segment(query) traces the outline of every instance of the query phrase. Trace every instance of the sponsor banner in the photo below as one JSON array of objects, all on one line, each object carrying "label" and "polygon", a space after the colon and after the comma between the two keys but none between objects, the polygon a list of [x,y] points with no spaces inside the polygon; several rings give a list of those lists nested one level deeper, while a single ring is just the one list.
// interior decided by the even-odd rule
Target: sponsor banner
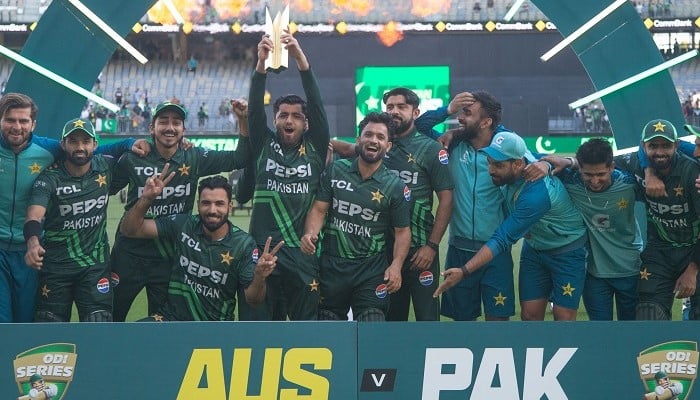
[{"label": "sponsor banner", "polygon": [[0,398],[29,399],[147,398],[229,400],[234,399],[423,399],[427,400],[476,399],[697,399],[694,383],[697,377],[699,322],[643,322],[547,322],[531,323],[515,322],[493,323],[447,322],[423,323],[281,322],[140,323],[0,324]]}]

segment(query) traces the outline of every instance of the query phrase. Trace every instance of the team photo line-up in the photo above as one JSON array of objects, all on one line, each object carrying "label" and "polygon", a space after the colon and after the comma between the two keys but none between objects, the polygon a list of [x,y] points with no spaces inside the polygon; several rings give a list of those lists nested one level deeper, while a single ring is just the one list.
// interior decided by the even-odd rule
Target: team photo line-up
[{"label": "team photo line-up", "polygon": [[[284,32],[280,40],[298,69],[305,98],[292,94],[274,100],[271,128],[265,110],[266,66],[274,45],[268,36],[261,37],[248,98],[230,101],[241,133],[236,150],[218,151],[194,146],[184,137],[187,109],[174,102],[161,102],[152,111],[149,140],[128,139],[98,148],[95,128],[87,118],[67,120],[58,140],[34,135],[38,108],[28,95],[7,92],[0,100],[0,180],[5,188],[0,195],[0,322],[69,322],[74,304],[81,322],[124,321],[139,292],[146,290],[148,309],[140,321],[309,320],[405,321],[437,321],[443,316],[456,320],[508,320],[516,314],[515,270],[519,271],[517,296],[521,320],[543,320],[549,308],[555,320],[575,320],[581,299],[590,320],[671,320],[674,299],[687,299],[687,319],[700,320],[697,286],[700,257],[700,179],[700,128],[688,124],[681,128],[697,137],[695,145],[678,139],[680,127],[653,115],[640,131],[639,151],[614,157],[608,140],[596,137],[582,144],[573,157],[532,154],[521,137],[503,125],[501,103],[485,90],[455,94],[447,106],[421,113],[418,95],[408,88],[397,87],[383,94],[384,111],[369,112],[359,124],[355,143],[330,140],[328,121],[316,78],[296,37]],[[108,198],[126,187],[126,206],[110,253],[107,230]],[[228,220],[234,203],[253,202],[249,233]],[[454,115],[460,126],[441,135],[432,128]],[[646,240],[635,216],[635,204],[645,207]],[[441,273],[439,245],[449,226],[448,249]],[[244,170],[235,188],[219,173]],[[510,249],[522,238],[519,268],[515,269]]]}]

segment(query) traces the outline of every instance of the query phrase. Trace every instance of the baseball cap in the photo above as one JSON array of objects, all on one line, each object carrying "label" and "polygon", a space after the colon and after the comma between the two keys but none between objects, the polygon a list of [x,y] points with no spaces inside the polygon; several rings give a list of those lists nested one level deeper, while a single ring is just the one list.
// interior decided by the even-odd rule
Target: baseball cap
[{"label": "baseball cap", "polygon": [[172,110],[179,114],[184,121],[187,117],[187,110],[182,105],[168,101],[160,103],[153,109],[152,114],[152,118],[155,119],[161,113],[167,110]]},{"label": "baseball cap", "polygon": [[95,130],[93,125],[88,119],[76,118],[68,121],[64,126],[61,137],[62,139],[68,137],[72,133],[76,131],[82,131],[92,138],[96,138]]},{"label": "baseball cap", "polygon": [[699,137],[700,137],[700,128],[699,126],[695,126],[690,124],[686,124],[685,126],[684,124],[684,128],[687,132]]},{"label": "baseball cap", "polygon": [[676,142],[678,138],[676,129],[672,123],[666,120],[662,119],[653,119],[646,124],[643,130],[642,135],[642,141],[647,142],[655,138],[660,137],[672,142]]},{"label": "baseball cap", "polygon": [[503,131],[496,134],[493,138],[489,146],[480,150],[488,155],[489,157],[498,162],[517,159],[527,158],[528,161],[536,161],[527,148],[523,139],[515,133],[508,131]]}]

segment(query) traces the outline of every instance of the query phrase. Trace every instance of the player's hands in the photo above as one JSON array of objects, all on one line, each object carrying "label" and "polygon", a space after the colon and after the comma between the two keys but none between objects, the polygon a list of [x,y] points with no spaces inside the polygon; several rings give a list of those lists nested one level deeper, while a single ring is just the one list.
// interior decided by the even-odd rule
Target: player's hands
[{"label": "player's hands", "polygon": [[543,178],[548,175],[550,171],[549,166],[546,161],[540,160],[534,163],[530,163],[523,169],[523,175],[524,179],[528,182],[533,182]]},{"label": "player's hands", "polygon": [[269,55],[273,48],[272,40],[271,40],[269,35],[265,34],[262,37],[262,38],[257,47],[258,52],[257,52],[259,63],[262,62],[264,66],[264,61],[268,59]]},{"label": "player's hands", "polygon": [[144,157],[149,154],[151,150],[151,146],[150,145],[146,139],[137,139],[134,143],[131,148],[131,151],[135,154],[140,157]]},{"label": "player's hands", "polygon": [[539,161],[545,161],[550,163],[553,167],[552,171],[552,175],[555,175],[564,170],[571,167],[571,161],[568,159],[563,157],[552,155],[545,155],[547,156],[541,157]]},{"label": "player's hands", "polygon": [[418,270],[422,271],[430,268],[436,255],[436,251],[426,245],[419,248],[413,255],[410,260],[411,264],[410,268],[413,270]]},{"label": "player's hands", "polygon": [[693,262],[691,262],[686,269],[676,281],[674,290],[676,298],[683,298],[690,297],[694,295],[696,291],[697,282],[698,266]]},{"label": "player's hands", "polygon": [[43,261],[45,250],[41,245],[37,237],[35,236],[28,241],[27,246],[27,251],[25,254],[24,258],[26,265],[39,271],[43,265]]},{"label": "player's hands", "polygon": [[317,248],[316,246],[318,242],[318,235],[316,234],[307,233],[302,236],[300,240],[301,248],[302,252],[308,255],[312,255],[316,253]]},{"label": "player's hands", "polygon": [[260,276],[266,278],[270,275],[276,266],[277,257],[276,254],[284,244],[284,241],[280,241],[271,251],[270,248],[272,238],[268,237],[262,254],[259,258],[257,264],[255,268],[255,274]]},{"label": "player's hands", "polygon": [[446,149],[449,148],[450,145],[454,138],[455,131],[460,130],[458,129],[452,129],[447,131],[436,140]]},{"label": "player's hands", "polygon": [[451,288],[461,281],[464,276],[463,271],[459,268],[449,268],[442,273],[444,280],[435,291],[432,296],[435,298],[439,297],[442,293]]},{"label": "player's hands", "polygon": [[248,103],[246,99],[240,98],[238,99],[232,99],[230,102],[232,112],[235,114],[236,118],[241,119],[248,119]]},{"label": "player's hands", "polygon": [[161,173],[157,175],[153,175],[146,179],[143,191],[142,196],[143,197],[152,201],[159,196],[162,192],[165,186],[171,181],[174,176],[176,172],[175,171],[168,173],[170,167],[170,163],[166,163]]},{"label": "player's hands", "polygon": [[472,105],[476,100],[473,95],[469,92],[463,92],[458,94],[452,99],[448,105],[447,110],[448,114],[452,115],[459,112],[463,109]]},{"label": "player's hands", "polygon": [[665,189],[665,185],[662,180],[657,177],[653,168],[647,167],[645,170],[645,175],[644,180],[645,192],[648,197],[668,197]]},{"label": "player's hands", "polygon": [[194,143],[188,139],[184,137],[180,140],[180,146],[182,150],[186,151],[194,147]]},{"label": "player's hands", "polygon": [[388,293],[395,293],[401,288],[402,282],[401,265],[392,263],[385,271],[384,278],[387,288]]}]

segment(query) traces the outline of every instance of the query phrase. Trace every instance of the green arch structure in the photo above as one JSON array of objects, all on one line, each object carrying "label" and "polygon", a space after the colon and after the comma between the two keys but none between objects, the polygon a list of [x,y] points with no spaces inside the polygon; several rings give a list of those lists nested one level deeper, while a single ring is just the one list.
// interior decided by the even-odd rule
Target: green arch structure
[{"label": "green arch structure", "polygon": [[[115,50],[115,43],[65,0],[51,2],[23,49],[22,55],[87,89],[92,87],[96,78]],[[659,64],[664,61],[641,19],[630,2],[627,2],[571,45],[598,90]],[[679,100],[669,72],[664,71],[603,98],[618,148],[637,146],[643,125],[652,118],[665,118],[680,127],[684,122]],[[39,106],[38,129],[43,135],[57,137],[64,121],[77,116],[85,102],[84,98],[17,63],[7,83],[7,91],[20,91],[33,97]],[[554,23],[563,35],[569,35],[611,3],[601,0],[531,0]],[[126,36],[135,24],[156,1],[123,1],[83,0],[84,4],[91,9],[122,36]],[[547,62],[556,62],[556,57]]]}]

